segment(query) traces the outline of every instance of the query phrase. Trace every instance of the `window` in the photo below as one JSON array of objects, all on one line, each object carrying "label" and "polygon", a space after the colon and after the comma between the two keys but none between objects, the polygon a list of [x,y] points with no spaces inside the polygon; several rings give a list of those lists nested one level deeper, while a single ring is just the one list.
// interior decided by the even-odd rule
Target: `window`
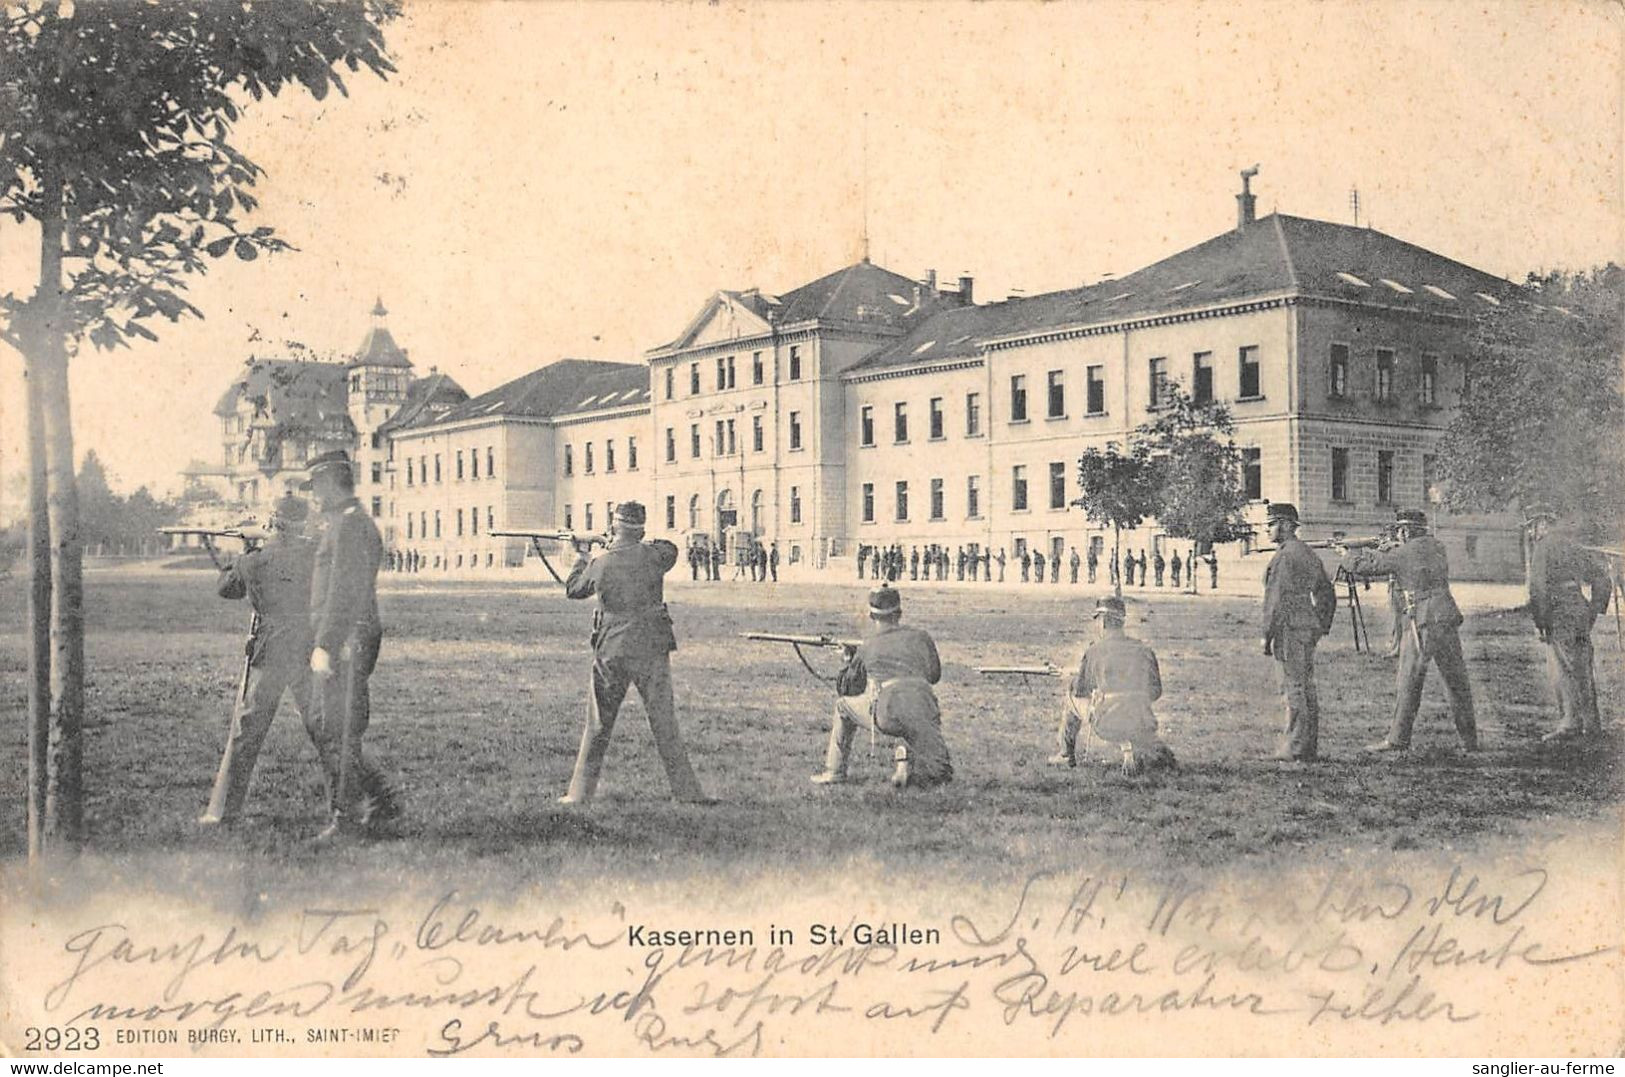
[{"label": "window", "polygon": [[755,414],[752,418],[752,452],[764,452],[765,436],[763,417]]},{"label": "window", "polygon": [[372,497],[370,500],[371,514],[374,518],[378,518],[382,516],[382,497]]},{"label": "window", "polygon": [[730,419],[726,421],[726,438],[727,454],[732,455],[737,454],[736,427],[736,420]]},{"label": "window", "polygon": [[966,436],[971,437],[979,436],[981,431],[981,416],[980,393],[967,393],[966,400]]},{"label": "window", "polygon": [[691,496],[688,506],[688,526],[689,530],[698,530],[700,526],[700,500],[698,494]]},{"label": "window", "polygon": [[1328,392],[1330,397],[1336,399],[1345,399],[1348,394],[1349,362],[1349,347],[1344,344],[1332,344],[1330,348],[1330,363],[1328,383]]},{"label": "window", "polygon": [[1375,400],[1379,403],[1393,403],[1395,356],[1393,350],[1379,349],[1376,353],[1376,368],[1374,392]]},{"label": "window", "polygon": [[436,484],[442,483],[442,459],[441,454],[437,453],[434,457],[434,475]]},{"label": "window", "polygon": [[789,380],[793,381],[800,380],[802,372],[799,345],[791,345],[789,353]]},{"label": "window", "polygon": [[427,512],[420,512],[419,517],[419,522],[418,533],[420,538],[428,539]]},{"label": "window", "polygon": [[487,530],[489,531],[495,527],[494,518],[494,506],[488,505],[486,509]]},{"label": "window", "polygon": [[1022,422],[1027,421],[1027,404],[1025,380],[1025,375],[1012,375],[1010,388],[1011,403],[1010,422]]},{"label": "window", "polygon": [[464,460],[462,451],[458,450],[455,455],[455,477],[457,481],[461,481],[465,478],[464,471]]},{"label": "window", "polygon": [[675,367],[669,366],[665,369],[664,376],[664,398],[669,401],[674,398]]},{"label": "window", "polygon": [[469,517],[471,534],[478,535],[479,531],[479,514],[478,507],[475,506],[470,508]]},{"label": "window", "polygon": [[665,526],[668,532],[676,530],[676,499],[675,495],[667,495],[665,501]]},{"label": "window", "polygon": [[1461,359],[1459,362],[1461,375],[1460,380],[1460,392],[1461,398],[1464,402],[1469,398],[1472,380],[1470,367],[1468,359]]},{"label": "window", "polygon": [[752,385],[762,385],[764,381],[764,366],[762,352],[757,351],[752,354]]},{"label": "window", "polygon": [[1013,466],[1012,475],[1012,502],[1011,506],[1013,511],[1025,511],[1028,507],[1028,493],[1026,473],[1026,467],[1022,465]]},{"label": "window", "polygon": [[589,441],[585,444],[584,455],[584,473],[589,475],[594,473],[595,469],[594,458],[594,450],[593,443]]},{"label": "window", "polygon": [[571,445],[566,444],[564,448],[563,471],[563,475],[567,477],[573,475],[573,450]]},{"label": "window", "polygon": [[381,462],[373,462],[371,465],[371,481],[375,484],[380,484],[383,480],[383,466]]},{"label": "window", "polygon": [[1261,449],[1255,447],[1242,449],[1242,474],[1244,493],[1248,500],[1256,501],[1262,499]]},{"label": "window", "polygon": [[1163,357],[1149,359],[1149,397],[1148,410],[1154,410],[1164,405],[1168,397],[1168,383],[1167,360]]},{"label": "window", "polygon": [[590,533],[594,530],[593,519],[593,508],[590,502],[584,505],[584,511],[585,527],[586,531]]},{"label": "window", "polygon": [[406,537],[408,541],[414,539],[414,519],[408,512],[406,519]]},{"label": "window", "polygon": [[729,355],[726,361],[726,388],[733,389],[736,387],[736,373],[735,356]]},{"label": "window", "polygon": [[627,469],[634,471],[638,469],[637,449],[637,445],[635,436],[628,436],[627,441]]},{"label": "window", "polygon": [[435,510],[434,515],[434,538],[439,539],[442,537],[442,518],[440,510]]},{"label": "window", "polygon": [[789,450],[800,450],[802,441],[801,430],[800,413],[792,410],[789,414]]},{"label": "window", "polygon": [[726,388],[726,359],[719,355],[716,359],[716,381],[715,388],[720,391]]},{"label": "window", "polygon": [[469,451],[471,474],[471,479],[476,480],[480,479],[479,464],[479,454],[477,449],[472,449]]},{"label": "window", "polygon": [[863,405],[860,410],[860,446],[874,446],[874,428],[873,405]]},{"label": "window", "polygon": [[1087,402],[1087,413],[1091,415],[1100,415],[1105,413],[1105,405],[1104,394],[1105,390],[1103,366],[1096,365],[1087,367],[1086,374]]},{"label": "window", "polygon": [[605,469],[608,474],[616,471],[615,462],[614,442],[613,439],[606,439],[605,452]]},{"label": "window", "polygon": [[930,519],[935,520],[943,520],[945,515],[944,479],[934,478],[930,480]]},{"label": "window", "polygon": [[1255,346],[1243,346],[1239,353],[1239,399],[1257,399],[1262,395],[1261,390],[1259,356],[1259,348]]},{"label": "window", "polygon": [[674,463],[676,459],[676,445],[674,428],[668,426],[665,430],[665,460],[669,463]]},{"label": "window", "polygon": [[898,481],[895,485],[895,520],[902,522],[908,520],[908,481]]},{"label": "window", "polygon": [[455,512],[455,536],[462,537],[464,530],[464,521],[463,510],[457,509]]},{"label": "window", "polygon": [[716,420],[715,424],[713,448],[713,456],[724,456],[726,443],[725,438],[725,423],[721,420]]},{"label": "window", "polygon": [[1331,500],[1336,501],[1348,501],[1348,449],[1334,448],[1331,452]]},{"label": "window", "polygon": [[419,457],[419,479],[420,483],[427,485],[429,481],[428,458],[426,454]]},{"label": "window", "polygon": [[568,530],[573,529],[573,518],[572,507],[568,503],[563,506],[563,527]]},{"label": "window", "polygon": [[1441,500],[1441,494],[1438,485],[1438,471],[1437,456],[1429,454],[1422,456],[1422,496],[1424,501],[1431,504],[1438,504]]},{"label": "window", "polygon": [[980,476],[970,474],[967,478],[966,499],[966,507],[967,517],[973,519],[980,518]]},{"label": "window", "polygon": [[791,486],[790,491],[790,523],[799,525],[802,521],[802,506],[799,486]]},{"label": "window", "polygon": [[698,361],[690,364],[690,396],[700,394],[700,369]]},{"label": "window", "polygon": [[894,442],[899,444],[908,442],[908,428],[907,405],[903,402],[899,402],[894,405]]},{"label": "window", "polygon": [[407,458],[406,463],[406,485],[410,487],[414,484],[414,468],[412,458]]},{"label": "window", "polygon": [[1064,509],[1066,505],[1066,485],[1065,466],[1064,462],[1051,462],[1049,466],[1049,508],[1054,509]]},{"label": "window", "polygon": [[863,483],[862,488],[862,523],[873,523],[875,519],[874,510],[874,483]]},{"label": "window", "polygon": [[1394,453],[1390,451],[1378,451],[1377,456],[1377,502],[1384,505],[1392,503],[1393,483]]},{"label": "window", "polygon": [[1211,352],[1197,352],[1193,357],[1193,402],[1197,404],[1206,404],[1213,401],[1213,369]]},{"label": "window", "polygon": [[691,458],[698,459],[701,455],[701,446],[700,429],[698,424],[691,424],[690,431],[690,438]]},{"label": "window", "polygon": [[1436,356],[1424,355],[1420,363],[1419,401],[1422,406],[1430,408],[1437,406],[1437,373],[1438,361]]},{"label": "window", "polygon": [[1065,417],[1065,403],[1064,372],[1060,370],[1049,371],[1047,377],[1047,417],[1053,419]]},{"label": "window", "polygon": [[361,388],[361,378],[359,374],[355,375],[352,375],[350,379],[350,391],[355,392],[359,392]]},{"label": "window", "polygon": [[943,398],[938,397],[929,399],[929,435],[932,440],[940,440],[944,438],[944,421]]}]

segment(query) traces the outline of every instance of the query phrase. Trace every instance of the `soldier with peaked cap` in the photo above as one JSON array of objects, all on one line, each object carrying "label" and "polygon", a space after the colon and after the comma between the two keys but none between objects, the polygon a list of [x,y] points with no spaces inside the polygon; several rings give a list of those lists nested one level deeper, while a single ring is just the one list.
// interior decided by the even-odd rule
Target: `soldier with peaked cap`
[{"label": "soldier with peaked cap", "polygon": [[1267,506],[1267,527],[1277,549],[1267,567],[1264,578],[1263,653],[1275,658],[1286,714],[1284,736],[1275,753],[1276,759],[1306,761],[1315,759],[1318,753],[1319,706],[1314,674],[1314,652],[1319,639],[1330,631],[1336,612],[1336,592],[1318,556],[1297,537],[1299,517],[1294,505],[1282,502]]},{"label": "soldier with peaked cap", "polygon": [[1391,549],[1355,551],[1344,558],[1344,568],[1354,575],[1393,575],[1402,597],[1402,636],[1393,720],[1387,737],[1366,747],[1371,752],[1397,752],[1409,749],[1429,663],[1437,664],[1446,687],[1455,726],[1464,751],[1477,751],[1478,741],[1471,686],[1457,627],[1464,621],[1450,590],[1448,560],[1444,544],[1428,533],[1426,514],[1415,509],[1398,512],[1395,526],[1400,545]]},{"label": "soldier with peaked cap", "polygon": [[1585,736],[1600,736],[1602,731],[1594,678],[1594,656],[1590,635],[1595,619],[1608,609],[1614,582],[1600,559],[1573,543],[1557,529],[1557,514],[1547,506],[1538,505],[1529,509],[1525,523],[1532,540],[1528,577],[1529,607],[1538,633],[1547,646],[1548,672],[1559,705],[1560,725],[1541,738],[1547,743]]},{"label": "soldier with peaked cap", "polygon": [[585,727],[568,791],[559,801],[568,805],[587,801],[595,794],[615,721],[628,689],[635,686],[644,704],[653,736],[675,800],[700,804],[708,801],[694,773],[676,718],[669,657],[676,647],[673,625],[663,597],[663,577],[676,564],[677,546],[665,540],[644,541],[646,514],[643,504],[629,500],[616,505],[612,520],[613,540],[597,558],[589,558],[591,546],[578,548],[578,559],[565,581],[566,593],[572,599],[598,598],[591,641],[594,654]]},{"label": "soldier with peaked cap", "polygon": [[226,600],[248,597],[255,613],[254,630],[247,643],[247,663],[241,689],[235,704],[224,752],[207,808],[197,821],[204,826],[230,825],[239,819],[259,753],[285,692],[290,694],[311,738],[322,755],[324,742],[319,729],[319,714],[311,705],[309,665],[312,641],[309,613],[315,544],[302,535],[309,509],[304,499],[289,495],[277,500],[268,523],[269,535],[264,545],[230,562],[220,572],[216,591]]},{"label": "soldier with peaked cap", "polygon": [[1134,776],[1148,769],[1175,767],[1174,755],[1159,738],[1152,704],[1163,694],[1157,657],[1151,647],[1125,633],[1126,611],[1123,601],[1113,595],[1097,599],[1093,614],[1097,627],[1097,639],[1086,650],[1072,679],[1058,736],[1058,752],[1048,760],[1053,765],[1076,766],[1076,739],[1082,725],[1082,710],[1087,705],[1089,726],[1098,737],[1121,748],[1124,776]]},{"label": "soldier with peaked cap", "polygon": [[837,696],[824,770],[811,779],[820,785],[846,782],[853,739],[860,724],[902,741],[893,752],[896,765],[891,781],[896,786],[931,787],[952,780],[953,771],[942,732],[940,709],[932,686],[941,680],[941,662],[932,637],[925,630],[901,625],[900,594],[894,589],[884,586],[869,593],[870,632],[848,658],[837,679]]},{"label": "soldier with peaked cap", "polygon": [[380,532],[355,495],[353,473],[347,453],[337,450],[316,456],[309,464],[310,479],[301,486],[314,491],[321,511],[314,528],[317,538],[311,582],[310,620],[313,642],[309,666],[315,678],[313,694],[319,699],[332,820],[319,837],[327,839],[348,833],[361,833],[397,815],[394,797],[362,752],[362,738],[370,719],[369,679],[376,666],[382,635],[376,596],[376,578],[383,555]]}]

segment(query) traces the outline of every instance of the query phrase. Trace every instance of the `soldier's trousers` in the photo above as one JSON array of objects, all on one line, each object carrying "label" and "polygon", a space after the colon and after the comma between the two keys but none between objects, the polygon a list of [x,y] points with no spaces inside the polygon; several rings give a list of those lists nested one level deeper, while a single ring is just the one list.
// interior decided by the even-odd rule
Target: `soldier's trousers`
[{"label": "soldier's trousers", "polygon": [[1407,632],[1405,606],[1402,593],[1391,577],[1388,586],[1388,604],[1391,617],[1391,636],[1388,651],[1390,656],[1398,655],[1402,648],[1404,634]]},{"label": "soldier's trousers", "polygon": [[1477,748],[1476,722],[1468,672],[1457,629],[1452,625],[1427,625],[1413,632],[1411,619],[1403,618],[1404,627],[1397,676],[1397,696],[1392,724],[1387,740],[1391,745],[1409,747],[1429,663],[1436,664],[1445,683],[1455,727],[1464,747]]},{"label": "soldier's trousers", "polygon": [[[1116,747],[1130,747],[1139,759],[1150,762],[1168,750],[1158,735],[1157,725],[1148,697],[1137,693],[1125,693],[1118,696],[1103,698],[1091,723],[1091,730],[1102,740]],[[1082,707],[1090,701],[1067,693],[1057,736],[1058,753],[1070,759],[1076,760],[1076,742],[1084,721]]]},{"label": "soldier's trousers", "polygon": [[1277,750],[1278,754],[1301,760],[1314,759],[1318,753],[1319,702],[1314,673],[1314,655],[1319,635],[1311,631],[1283,631],[1275,640],[1272,647],[1285,709],[1285,727]]},{"label": "soldier's trousers", "polygon": [[1601,725],[1594,680],[1593,651],[1589,630],[1578,626],[1554,626],[1547,635],[1547,659],[1548,671],[1557,699],[1560,715],[1560,731],[1576,733],[1601,733]]},{"label": "soldier's trousers", "polygon": [[639,659],[617,659],[593,662],[585,726],[568,792],[571,798],[582,801],[595,795],[616,718],[629,688],[635,685],[645,706],[651,731],[674,798],[683,801],[703,799],[704,793],[694,773],[676,719],[669,658],[663,655]]},{"label": "soldier's trousers", "polygon": [[874,703],[878,693],[872,685],[862,696],[837,697],[826,755],[825,772],[843,777],[847,775],[852,744],[859,726],[867,726],[882,734],[898,738],[905,743],[910,764],[910,784],[920,786],[936,785],[952,780],[953,770],[941,728],[940,715],[889,713],[884,721],[877,721],[874,714]]},{"label": "soldier's trousers", "polygon": [[275,656],[271,660],[249,667],[245,690],[235,705],[224,751],[207,808],[209,814],[229,822],[241,815],[257,759],[285,692],[291,692],[294,704],[319,755],[323,753],[318,714],[312,709],[308,652],[299,651]]},{"label": "soldier's trousers", "polygon": [[[367,760],[362,748],[363,735],[370,722],[370,677],[376,665],[382,637],[375,630],[354,634],[332,658],[332,676],[314,678],[317,688],[318,719],[312,731],[322,759],[331,813],[336,817],[354,818],[378,809],[393,810],[393,796],[377,767]],[[346,754],[346,723],[350,727]]]}]

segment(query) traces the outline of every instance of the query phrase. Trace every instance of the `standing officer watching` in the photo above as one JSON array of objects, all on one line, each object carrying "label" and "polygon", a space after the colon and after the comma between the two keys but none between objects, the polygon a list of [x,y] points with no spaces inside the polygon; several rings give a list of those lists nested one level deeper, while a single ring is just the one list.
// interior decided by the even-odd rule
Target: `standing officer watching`
[{"label": "standing officer watching", "polygon": [[1268,505],[1267,524],[1272,542],[1278,547],[1266,569],[1263,636],[1263,654],[1275,657],[1286,714],[1285,734],[1273,757],[1283,760],[1310,761],[1317,757],[1319,712],[1318,695],[1314,677],[1314,652],[1319,638],[1329,632],[1336,613],[1336,592],[1318,556],[1296,537],[1299,517],[1294,505],[1282,502]]},{"label": "standing officer watching", "polygon": [[223,599],[249,598],[255,613],[254,631],[247,643],[247,664],[241,689],[235,704],[227,741],[207,808],[197,821],[204,826],[231,825],[239,819],[259,753],[285,691],[289,692],[320,757],[325,759],[317,712],[311,707],[309,661],[312,647],[309,609],[315,544],[301,534],[309,511],[305,500],[287,495],[276,502],[268,522],[269,536],[265,545],[232,561],[220,573],[217,589]]},{"label": "standing officer watching", "polygon": [[1126,608],[1121,599],[1109,595],[1098,600],[1092,615],[1098,625],[1097,639],[1087,649],[1072,680],[1059,733],[1058,753],[1048,761],[1053,765],[1076,766],[1076,739],[1082,724],[1082,707],[1088,705],[1090,729],[1101,739],[1121,747],[1123,772],[1129,778],[1149,768],[1176,768],[1173,752],[1159,739],[1152,705],[1162,694],[1160,671],[1155,653],[1146,643],[1125,634]]},{"label": "standing officer watching", "polygon": [[309,465],[310,479],[301,486],[313,490],[320,506],[310,605],[313,646],[309,666],[315,678],[313,693],[319,694],[322,732],[329,775],[331,822],[318,838],[324,840],[348,834],[364,834],[376,823],[389,821],[397,815],[394,798],[362,752],[362,738],[370,719],[369,679],[377,663],[382,633],[376,598],[376,578],[383,550],[378,529],[356,498],[350,460],[341,449],[317,456]]},{"label": "standing officer watching", "polygon": [[941,664],[932,636],[920,629],[901,626],[900,595],[895,589],[884,586],[869,593],[870,633],[849,657],[836,679],[837,697],[824,770],[811,779],[815,784],[839,784],[847,781],[850,750],[859,724],[901,740],[894,753],[895,769],[890,781],[896,786],[931,787],[952,780],[953,771],[941,728],[940,709],[932,686],[941,680]]},{"label": "standing officer watching", "polygon": [[580,804],[594,796],[618,711],[630,686],[637,686],[673,796],[679,802],[709,803],[691,767],[675,714],[669,654],[677,648],[672,623],[663,599],[663,576],[676,564],[677,548],[666,540],[643,541],[646,516],[643,504],[629,500],[616,505],[613,517],[613,540],[600,557],[589,559],[589,547],[578,547],[578,559],[565,581],[566,593],[571,600],[598,596],[591,641],[594,653],[585,727],[569,788],[561,803]]},{"label": "standing officer watching", "polygon": [[1533,540],[1528,581],[1530,611],[1539,635],[1548,648],[1548,672],[1559,706],[1560,726],[1541,737],[1544,743],[1558,742],[1585,736],[1602,736],[1594,676],[1594,656],[1590,635],[1595,619],[1606,611],[1612,595],[1613,581],[1600,559],[1580,548],[1556,530],[1556,514],[1544,505],[1530,509],[1526,523]]},{"label": "standing officer watching", "polygon": [[1448,561],[1444,544],[1428,533],[1426,515],[1419,510],[1401,511],[1395,524],[1400,544],[1393,549],[1357,551],[1345,557],[1344,568],[1356,575],[1393,575],[1403,598],[1403,633],[1397,673],[1396,699],[1392,725],[1387,737],[1366,747],[1371,752],[1408,751],[1429,663],[1436,663],[1444,680],[1457,733],[1464,751],[1477,751],[1478,741],[1470,682],[1458,632],[1463,619],[1450,591]]}]

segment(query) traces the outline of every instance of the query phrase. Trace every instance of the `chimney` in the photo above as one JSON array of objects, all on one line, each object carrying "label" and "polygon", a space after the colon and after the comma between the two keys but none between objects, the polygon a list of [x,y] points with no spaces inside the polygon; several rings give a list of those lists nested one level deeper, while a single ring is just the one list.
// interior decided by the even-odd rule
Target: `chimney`
[{"label": "chimney", "polygon": [[1256,163],[1252,168],[1241,171],[1243,190],[1237,194],[1238,216],[1237,231],[1243,231],[1256,220],[1256,199],[1250,190],[1250,180],[1259,172],[1259,167]]},{"label": "chimney", "polygon": [[968,275],[962,275],[958,278],[959,290],[962,304],[968,306],[973,304],[973,278]]},{"label": "chimney", "polygon": [[927,288],[934,294],[937,289],[937,273],[934,268],[927,271],[926,282]]}]

